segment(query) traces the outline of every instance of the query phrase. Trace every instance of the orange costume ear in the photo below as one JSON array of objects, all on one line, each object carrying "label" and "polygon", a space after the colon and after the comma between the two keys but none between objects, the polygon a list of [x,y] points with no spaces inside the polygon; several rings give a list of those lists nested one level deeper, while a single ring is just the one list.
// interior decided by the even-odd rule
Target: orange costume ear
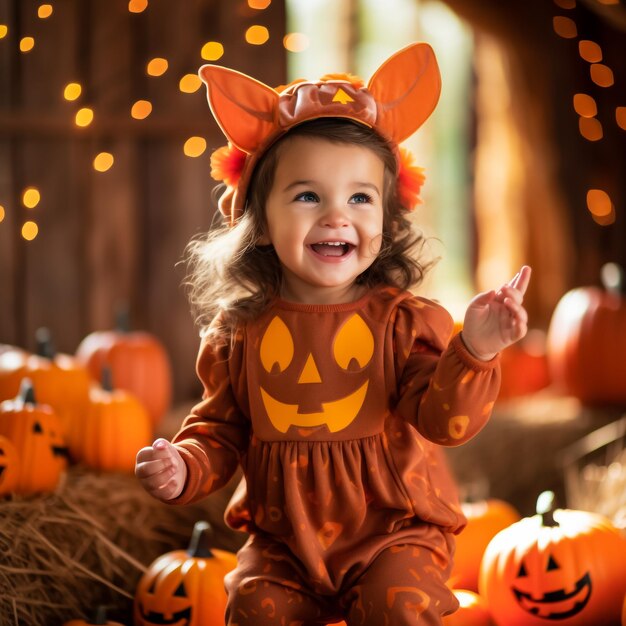
[{"label": "orange costume ear", "polygon": [[274,89],[242,73],[231,69],[213,65],[203,65],[198,72],[206,84],[209,104],[212,112],[220,127],[231,143],[244,152],[251,154],[277,129],[276,112],[279,95]]},{"label": "orange costume ear", "polygon": [[441,89],[441,79],[435,55],[430,45],[423,43],[417,43],[400,50],[384,62],[369,81],[368,88],[378,105],[376,128],[383,135],[398,143],[409,137],[423,124],[433,111],[438,101]]}]

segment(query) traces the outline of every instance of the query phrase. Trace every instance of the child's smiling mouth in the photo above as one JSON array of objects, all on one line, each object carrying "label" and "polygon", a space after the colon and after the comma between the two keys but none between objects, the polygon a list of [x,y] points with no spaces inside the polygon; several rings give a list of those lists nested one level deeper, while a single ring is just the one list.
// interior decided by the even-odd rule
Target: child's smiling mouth
[{"label": "child's smiling mouth", "polygon": [[353,244],[343,241],[323,241],[311,244],[308,246],[315,254],[327,257],[343,257],[349,253],[355,246]]}]

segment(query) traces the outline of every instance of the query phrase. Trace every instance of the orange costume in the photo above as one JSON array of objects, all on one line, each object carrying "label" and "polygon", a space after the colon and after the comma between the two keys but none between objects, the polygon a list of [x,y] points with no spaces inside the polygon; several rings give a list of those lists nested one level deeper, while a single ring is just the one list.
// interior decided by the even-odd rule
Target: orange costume
[{"label": "orange costume", "polygon": [[[450,569],[451,536],[465,524],[452,483],[435,445],[457,446],[475,435],[488,420],[499,386],[498,358],[484,363],[469,355],[458,334],[449,341],[453,323],[448,313],[437,304],[391,287],[378,287],[355,303],[328,305],[308,305],[279,300],[258,319],[242,328],[232,343],[226,338],[218,347],[204,340],[198,358],[198,373],[206,388],[204,401],[197,405],[174,440],[188,467],[188,481],[176,503],[192,502],[225,485],[240,463],[245,476],[226,513],[229,525],[252,533],[239,555],[240,565],[228,578],[230,624],[323,624],[349,614],[351,624],[438,624],[438,618],[417,622],[414,615],[438,615],[457,606],[444,584]],[[380,570],[384,579],[382,602],[374,606],[365,583],[369,572]],[[407,621],[382,621],[398,609]],[[370,588],[380,595],[380,580]]]}]

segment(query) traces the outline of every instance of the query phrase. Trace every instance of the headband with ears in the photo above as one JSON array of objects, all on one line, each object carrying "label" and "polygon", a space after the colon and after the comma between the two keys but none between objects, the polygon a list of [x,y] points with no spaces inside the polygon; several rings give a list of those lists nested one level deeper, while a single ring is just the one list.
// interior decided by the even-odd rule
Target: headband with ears
[{"label": "headband with ears", "polygon": [[[243,212],[250,177],[257,161],[274,142],[291,128],[303,122],[324,117],[346,118],[370,127],[388,141],[394,151],[398,152],[398,144],[413,134],[428,118],[437,104],[442,83],[433,49],[427,43],[415,43],[395,53],[378,68],[365,88],[359,78],[343,75],[329,75],[317,81],[296,81],[280,92],[236,70],[214,65],[203,65],[198,73],[206,84],[208,101],[212,114],[231,145],[216,150],[211,159],[213,177],[226,183],[227,189],[220,198],[219,208],[231,226]],[[417,202],[417,194],[408,193],[404,196]],[[403,174],[400,170],[398,185],[402,185]]]}]

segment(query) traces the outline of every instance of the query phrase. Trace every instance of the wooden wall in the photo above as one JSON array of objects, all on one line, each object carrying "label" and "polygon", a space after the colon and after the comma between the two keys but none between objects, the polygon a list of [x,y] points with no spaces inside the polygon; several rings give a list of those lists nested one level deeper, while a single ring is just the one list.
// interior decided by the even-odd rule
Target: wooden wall
[{"label": "wooden wall", "polygon": [[[251,10],[245,0],[151,0],[144,13],[129,13],[127,0],[55,0],[53,16],[42,20],[37,17],[38,2],[31,0],[0,0],[0,24],[8,24],[10,34],[0,41],[0,203],[6,211],[0,226],[0,342],[34,349],[34,331],[42,325],[50,328],[59,351],[72,353],[86,333],[112,327],[116,306],[129,305],[133,327],[154,333],[165,343],[174,364],[176,396],[180,399],[197,395],[194,364],[198,338],[181,284],[185,271],[179,263],[189,237],[208,228],[213,211],[210,194],[215,182],[209,177],[209,152],[226,142],[209,114],[204,88],[191,95],[179,92],[178,81],[185,73],[195,73],[203,61],[199,53],[205,41],[222,41],[226,53],[218,62],[251,74],[270,85],[285,83],[285,14],[283,2],[275,0],[264,10]],[[206,138],[208,150],[198,159],[183,156],[182,143],[193,134]],[[270,39],[262,46],[247,45],[243,34],[252,23],[269,27]],[[107,173],[97,173],[91,165],[95,154],[103,150],[113,153],[116,163]],[[169,60],[169,70],[161,77],[148,77],[145,71],[147,60],[159,56]],[[143,121],[131,119],[130,106],[140,98],[153,102],[153,113]],[[74,112],[82,106],[92,106],[96,116],[86,129],[74,126]],[[22,207],[21,194],[30,185],[41,191],[40,205],[30,210]],[[83,95],[73,104],[62,99],[64,86],[72,80],[83,84]],[[24,220],[33,218],[39,225],[39,235],[28,243],[19,234]],[[25,54],[18,51],[21,36],[35,36],[35,49]]]}]

